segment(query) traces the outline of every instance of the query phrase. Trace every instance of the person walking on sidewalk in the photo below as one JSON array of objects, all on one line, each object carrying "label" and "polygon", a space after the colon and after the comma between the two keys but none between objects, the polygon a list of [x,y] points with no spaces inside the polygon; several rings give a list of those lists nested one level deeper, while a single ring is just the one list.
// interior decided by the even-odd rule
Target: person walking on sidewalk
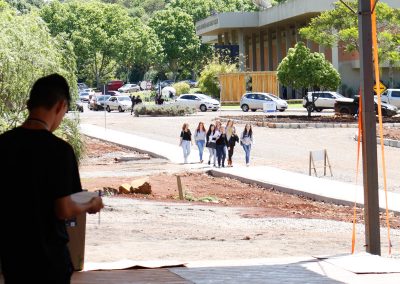
[{"label": "person walking on sidewalk", "polygon": [[193,145],[192,136],[191,132],[189,128],[189,124],[188,123],[184,123],[182,127],[182,130],[180,136],[180,143],[179,145],[183,148],[184,162],[185,164],[188,163],[188,158],[190,154],[191,149],[191,145]]},{"label": "person walking on sidewalk", "polygon": [[209,156],[208,165],[210,165],[212,161],[214,168],[216,165],[216,143],[215,130],[215,126],[214,124],[210,124],[209,128],[206,135],[206,147],[208,148],[209,152]]},{"label": "person walking on sidewalk", "polygon": [[132,94],[130,98],[131,98],[131,104],[132,102],[131,111],[131,116],[134,110],[134,108],[136,101],[136,99],[134,95]]},{"label": "person walking on sidewalk", "polygon": [[245,152],[245,158],[246,166],[249,166],[250,164],[250,155],[252,144],[254,144],[254,140],[253,135],[252,128],[250,124],[246,124],[243,132],[241,135],[240,139],[240,143],[242,146]]},{"label": "person walking on sidewalk", "polygon": [[233,122],[232,120],[228,120],[226,128],[226,134],[228,142],[228,167],[231,167],[232,165],[232,158],[234,151],[234,149],[236,142],[239,142],[239,139],[237,135],[236,134],[236,130],[233,124]]},{"label": "person walking on sidewalk", "polygon": [[220,131],[218,138],[216,140],[216,148],[218,164],[218,167],[225,167],[226,152],[228,144],[227,136],[226,135],[224,126],[220,126],[219,132]]},{"label": "person walking on sidewalk", "polygon": [[198,148],[199,153],[200,163],[203,163],[203,154],[206,137],[206,130],[203,122],[199,122],[198,126],[194,135],[194,137],[196,144]]}]

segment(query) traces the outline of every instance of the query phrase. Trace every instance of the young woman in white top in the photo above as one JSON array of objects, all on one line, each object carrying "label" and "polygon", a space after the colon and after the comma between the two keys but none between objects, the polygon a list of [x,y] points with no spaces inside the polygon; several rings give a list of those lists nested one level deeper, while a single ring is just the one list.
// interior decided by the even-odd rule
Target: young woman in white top
[{"label": "young woman in white top", "polygon": [[198,148],[199,152],[200,163],[203,163],[203,155],[204,147],[206,139],[206,130],[203,122],[200,122],[195,132],[194,137],[196,144]]},{"label": "young woman in white top", "polygon": [[209,158],[208,163],[210,166],[211,162],[212,162],[215,167],[216,165],[216,143],[215,130],[215,126],[214,124],[210,124],[209,128],[206,135],[206,139],[207,143],[206,142],[207,147],[209,150]]}]

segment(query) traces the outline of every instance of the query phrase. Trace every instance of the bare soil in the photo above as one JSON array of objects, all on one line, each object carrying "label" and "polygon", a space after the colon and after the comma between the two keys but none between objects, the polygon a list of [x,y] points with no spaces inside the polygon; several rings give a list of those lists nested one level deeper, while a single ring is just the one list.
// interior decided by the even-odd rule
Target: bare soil
[{"label": "bare soil", "polygon": [[[181,202],[190,202],[194,204],[207,204],[215,206],[241,207],[241,216],[250,218],[269,217],[309,218],[353,222],[353,208],[346,206],[339,206],[315,201],[302,197],[278,192],[271,188],[264,188],[257,185],[243,183],[235,179],[214,177],[204,172],[179,172],[175,174],[153,174],[148,177],[153,193],[149,195],[140,194],[118,195],[113,198],[121,198],[144,199],[156,201]],[[115,155],[150,159],[150,157],[110,143],[87,138],[87,157],[82,161],[85,171],[100,171],[105,168],[113,167],[118,168],[118,164],[125,162],[114,159]],[[139,177],[99,177],[87,178],[82,180],[83,187],[91,191],[102,189],[108,187],[117,189],[122,183],[128,183]],[[177,175],[181,176],[182,184],[185,192],[186,200],[178,200]],[[391,215],[390,221],[393,228],[400,228],[400,217]],[[357,222],[362,223],[363,219],[362,209],[357,208]],[[385,216],[381,215],[383,225]],[[396,135],[400,135],[397,130]]]}]

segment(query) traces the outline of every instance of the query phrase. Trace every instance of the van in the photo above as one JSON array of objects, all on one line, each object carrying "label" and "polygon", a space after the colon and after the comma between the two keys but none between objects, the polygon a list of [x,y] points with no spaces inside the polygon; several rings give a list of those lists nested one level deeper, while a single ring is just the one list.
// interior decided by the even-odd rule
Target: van
[{"label": "van", "polygon": [[106,90],[109,91],[116,91],[124,85],[124,82],[121,80],[112,80],[107,83]]}]

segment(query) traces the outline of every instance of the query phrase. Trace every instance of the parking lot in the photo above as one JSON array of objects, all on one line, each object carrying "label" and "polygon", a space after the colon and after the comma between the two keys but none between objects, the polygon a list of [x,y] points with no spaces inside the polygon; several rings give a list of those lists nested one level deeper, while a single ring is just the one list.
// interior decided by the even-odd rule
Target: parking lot
[{"label": "parking lot", "polygon": [[[251,164],[266,165],[301,173],[308,174],[309,151],[315,150],[326,149],[333,171],[333,177],[325,177],[342,181],[356,183],[356,143],[353,137],[357,133],[355,128],[319,128],[297,129],[275,129],[264,127],[254,127],[255,144],[251,154]],[[139,117],[131,116],[129,112],[110,112],[112,113],[90,111],[85,107],[85,112],[80,114],[81,122],[129,133],[173,144],[178,144],[180,131],[183,123],[188,122],[193,133],[199,121],[203,121],[207,126],[220,115],[265,115],[261,112],[251,113],[245,113],[239,110],[224,110],[216,112],[201,112],[185,117]],[[385,152],[389,190],[400,190],[397,170],[400,163],[400,148],[385,147]],[[244,164],[244,153],[242,148],[237,146],[233,159],[233,164]],[[306,110],[285,111],[276,115],[301,114],[306,114]],[[379,182],[381,188],[383,183],[379,146],[378,153],[379,173],[380,177]],[[236,128],[240,134],[243,129],[243,125],[238,124]],[[331,115],[334,113],[328,111],[324,111],[318,114]],[[323,174],[322,167],[318,170],[319,176]],[[360,174],[358,181],[362,184],[362,178]]]}]

